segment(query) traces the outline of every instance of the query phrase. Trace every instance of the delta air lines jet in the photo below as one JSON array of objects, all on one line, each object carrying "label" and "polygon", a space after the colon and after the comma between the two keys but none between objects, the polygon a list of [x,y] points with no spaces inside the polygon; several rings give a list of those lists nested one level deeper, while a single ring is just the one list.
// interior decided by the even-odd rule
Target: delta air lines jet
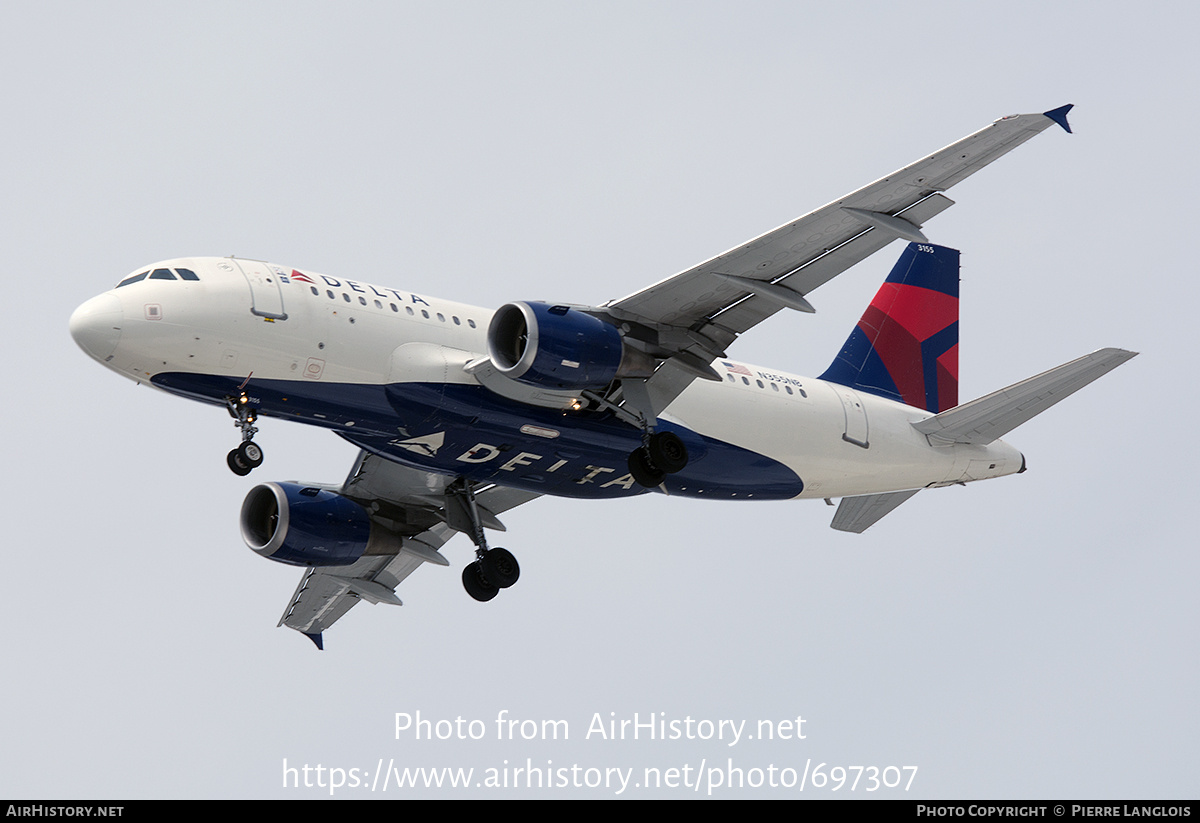
[{"label": "delta air lines jet", "polygon": [[[70,332],[85,352],[119,374],[177,395],[225,407],[241,432],[241,444],[226,456],[231,471],[243,476],[264,462],[255,423],[265,416],[329,428],[362,450],[345,482],[329,486],[267,481],[251,489],[241,509],[241,530],[248,547],[265,557],[305,569],[280,622],[324,646],[322,633],[359,601],[399,604],[395,587],[421,564],[450,565],[439,550],[457,531],[467,533],[477,549],[461,580],[470,596],[483,602],[516,583],[520,569],[512,552],[488,545],[485,529],[502,530],[499,514],[542,495],[606,499],[655,491],[699,498],[754,500],[842,498],[832,527],[860,533],[920,490],[1023,472],[1024,457],[999,437],[1131,357],[1127,350],[1103,349],[967,404],[957,403],[959,252],[930,243],[920,229],[952,204],[943,191],[1056,123],[1069,132],[1066,106],[1050,112],[1007,117],[911,165],[693,268],[622,299],[597,306],[527,301],[488,310],[389,287],[241,258],[181,258],[143,267],[73,312]],[[899,238],[910,243],[829,368],[816,380],[733,360],[726,352],[739,335],[784,308],[811,313],[810,294],[825,282]]]}]

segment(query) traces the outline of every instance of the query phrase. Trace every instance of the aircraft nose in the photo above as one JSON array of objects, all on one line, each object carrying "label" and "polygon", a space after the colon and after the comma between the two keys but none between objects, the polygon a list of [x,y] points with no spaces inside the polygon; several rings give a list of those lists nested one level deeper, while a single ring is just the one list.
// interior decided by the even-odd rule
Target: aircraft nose
[{"label": "aircraft nose", "polygon": [[102,362],[114,352],[120,338],[123,312],[120,301],[115,294],[107,293],[93,298],[80,305],[72,314],[69,323],[70,333],[78,345],[92,357]]}]

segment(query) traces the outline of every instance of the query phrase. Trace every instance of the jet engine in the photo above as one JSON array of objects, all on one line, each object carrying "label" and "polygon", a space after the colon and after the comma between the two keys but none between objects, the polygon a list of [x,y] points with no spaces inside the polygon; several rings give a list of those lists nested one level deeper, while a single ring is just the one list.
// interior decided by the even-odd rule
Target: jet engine
[{"label": "jet engine", "polygon": [[624,344],[621,333],[616,327],[576,308],[539,302],[512,302],[504,305],[495,312],[488,330],[488,348],[491,361],[500,373],[519,382],[543,388],[567,390],[602,389],[618,377],[647,376],[653,372],[654,362],[648,356]]},{"label": "jet engine", "polygon": [[352,564],[364,554],[371,537],[371,521],[366,511],[356,503],[334,492],[290,483],[270,483],[259,484],[250,491],[243,503],[240,515],[240,526],[244,541],[256,553],[281,563],[302,566],[340,566]]}]

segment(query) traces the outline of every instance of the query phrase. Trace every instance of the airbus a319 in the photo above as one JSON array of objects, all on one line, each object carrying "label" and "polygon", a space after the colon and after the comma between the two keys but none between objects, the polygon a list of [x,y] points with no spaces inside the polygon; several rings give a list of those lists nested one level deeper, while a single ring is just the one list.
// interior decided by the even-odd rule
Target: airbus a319
[{"label": "airbus a319", "polygon": [[[736,500],[841,499],[832,526],[859,533],[921,490],[1023,472],[1025,457],[999,437],[1135,355],[1106,348],[966,404],[957,403],[959,252],[929,242],[921,227],[951,204],[945,190],[1056,123],[1069,133],[1067,106],[1043,113],[1007,117],[933,154],[789,223],[637,293],[597,306],[519,300],[491,310],[337,276],[239,258],[180,258],[143,267],[73,312],[70,333],[87,354],[119,374],[177,395],[226,408],[242,435],[225,459],[233,473],[244,476],[264,462],[256,424],[265,416],[329,428],[361,450],[342,484],[261,483],[250,490],[240,511],[241,534],[252,551],[305,571],[280,621],[323,646],[323,632],[359,601],[400,605],[396,586],[422,564],[450,565],[439,549],[458,531],[472,539],[476,555],[461,573],[470,597],[486,602],[518,581],[520,568],[512,552],[488,545],[487,530],[503,528],[498,515],[542,495],[606,499],[656,491],[682,496]],[[822,284],[899,238],[909,244],[827,370],[817,379],[732,360],[726,352],[737,337],[780,310],[814,311],[808,297]]]}]

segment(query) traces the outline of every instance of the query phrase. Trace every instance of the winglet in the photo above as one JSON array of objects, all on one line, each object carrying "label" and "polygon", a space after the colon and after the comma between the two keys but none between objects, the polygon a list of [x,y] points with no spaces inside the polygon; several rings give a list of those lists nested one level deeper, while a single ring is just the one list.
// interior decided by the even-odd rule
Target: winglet
[{"label": "winglet", "polygon": [[1072,133],[1072,130],[1068,122],[1067,117],[1068,112],[1073,108],[1073,104],[1067,104],[1056,109],[1044,112],[1043,115],[1049,118],[1059,125],[1068,133]]},{"label": "winglet", "polygon": [[302,634],[310,639],[315,644],[318,649],[323,651],[323,642],[322,633],[312,633],[302,632]]}]

